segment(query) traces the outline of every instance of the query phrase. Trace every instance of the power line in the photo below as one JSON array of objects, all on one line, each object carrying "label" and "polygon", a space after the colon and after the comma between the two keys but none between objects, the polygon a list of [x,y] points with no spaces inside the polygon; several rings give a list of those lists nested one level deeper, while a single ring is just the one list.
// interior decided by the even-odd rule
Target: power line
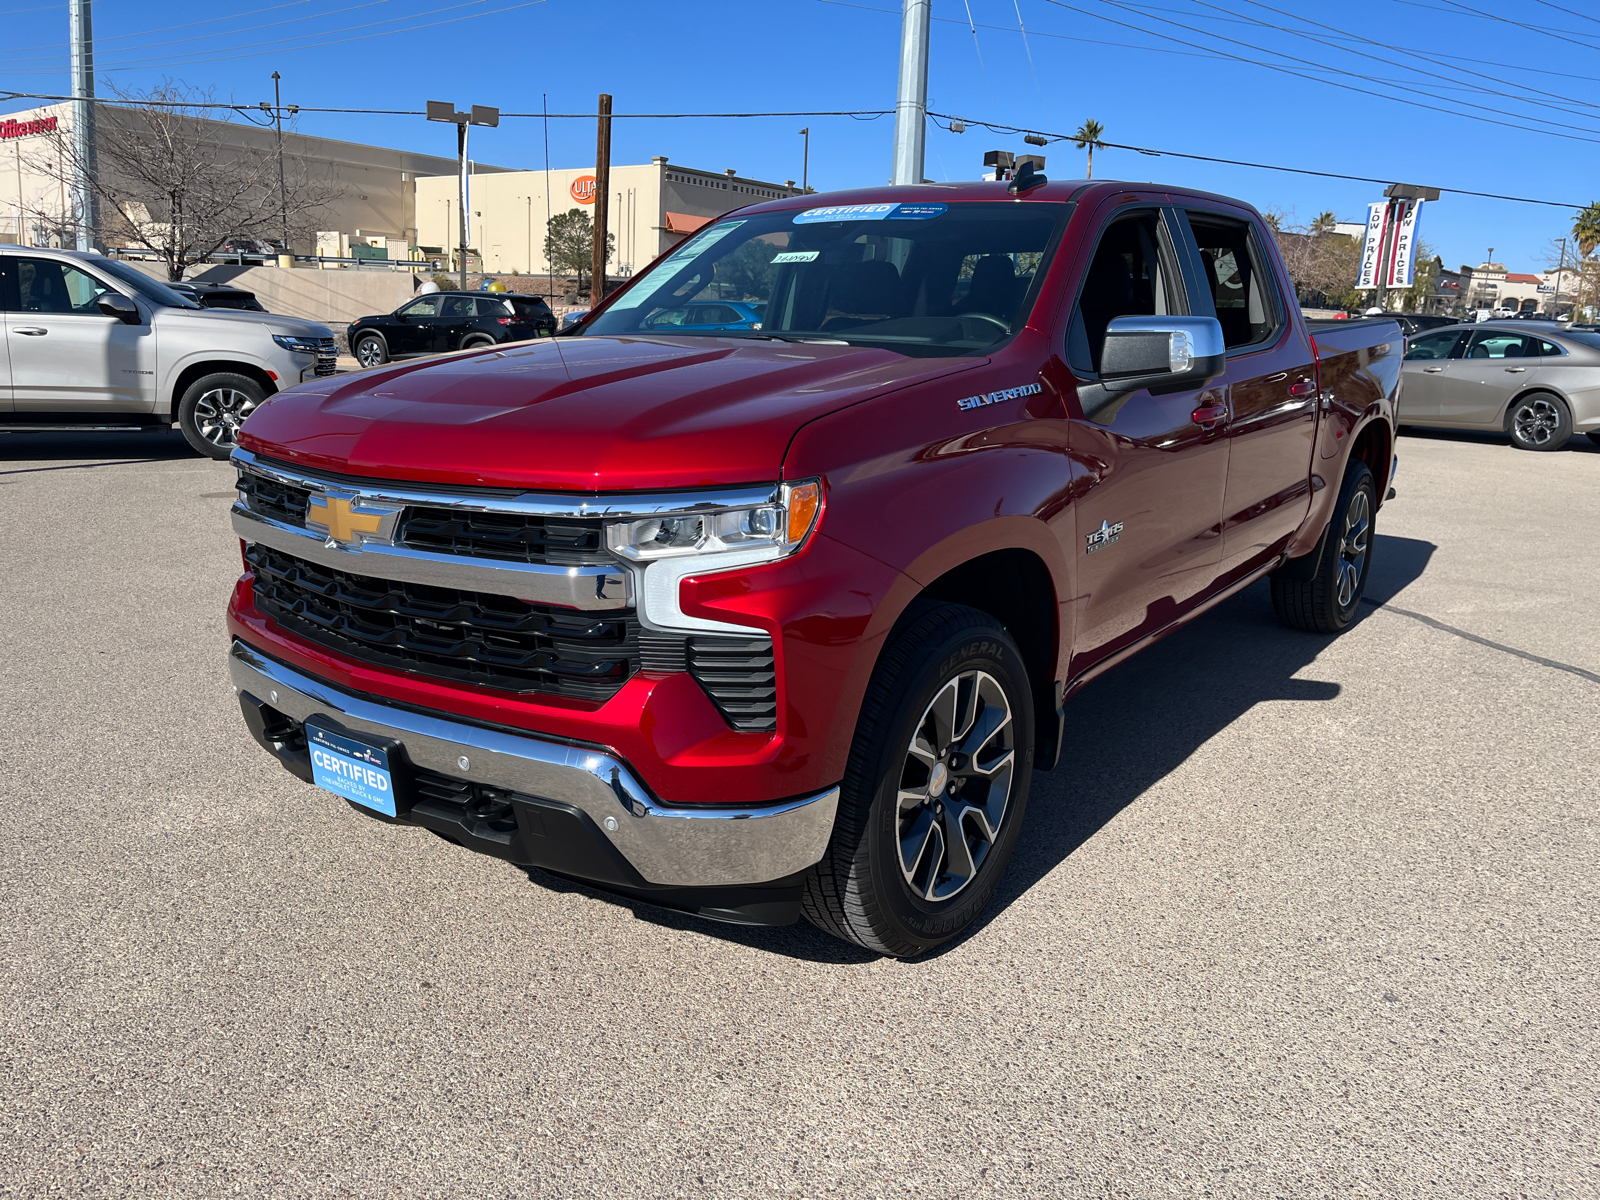
[{"label": "power line", "polygon": [[[1376,184],[1390,184],[1395,180],[1318,170],[1301,168],[1114,143],[1100,142],[1100,146],[1126,150],[1153,157],[1170,157],[1257,169]],[[1032,134],[1056,141],[1071,141],[1074,135],[1007,125],[951,114],[930,111],[929,116],[947,121],[958,120],[969,126],[977,126],[999,134]],[[1458,188],[1440,187],[1439,191],[1459,195],[1581,210],[1590,206],[1580,204],[1498,194]]]},{"label": "power line", "polygon": [[[288,0],[290,2],[221,17],[210,18],[205,20],[141,31],[136,33],[96,36],[97,47],[104,43],[222,22],[311,3],[313,0]],[[9,53],[42,49],[58,49],[68,44],[64,42],[58,42],[33,46],[7,47],[2,53]]]},{"label": "power line", "polygon": [[1556,30],[1540,26],[1530,25],[1494,14],[1471,8],[1454,0],[1443,0],[1443,5],[1423,3],[1418,0],[1399,0],[1400,3],[1455,15],[1464,15],[1513,25],[1561,41],[1569,42],[1590,49],[1600,49],[1600,46],[1580,40],[1583,35],[1574,30]]}]

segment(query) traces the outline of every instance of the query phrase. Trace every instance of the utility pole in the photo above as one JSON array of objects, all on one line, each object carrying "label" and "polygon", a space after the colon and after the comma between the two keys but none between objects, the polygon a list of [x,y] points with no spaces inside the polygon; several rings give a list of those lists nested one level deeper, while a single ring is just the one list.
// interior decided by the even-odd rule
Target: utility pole
[{"label": "utility pole", "polygon": [[591,306],[598,305],[605,297],[608,227],[609,177],[611,150],[611,127],[612,95],[600,93],[598,102],[594,236],[591,271]]},{"label": "utility pole", "polygon": [[809,131],[809,126],[799,131],[804,140],[802,180],[802,193],[808,192]]},{"label": "utility pole", "polygon": [[274,86],[274,113],[276,128],[278,170],[280,182],[280,211],[282,238],[281,243],[283,250],[279,253],[290,253],[286,205],[286,190],[283,145],[281,92],[280,91],[280,74],[275,70],[272,75]]},{"label": "utility pole", "polygon": [[1558,265],[1555,292],[1550,310],[1550,316],[1558,315],[1565,265],[1565,247],[1567,239],[1563,237],[1560,244],[1560,254]]},{"label": "utility pole", "polygon": [[895,123],[892,183],[896,185],[921,184],[925,178],[924,169],[931,0],[903,0],[903,24]]},{"label": "utility pole", "polygon": [[469,166],[467,154],[469,125],[498,127],[500,115],[498,108],[474,105],[469,112],[456,111],[451,102],[427,101],[426,116],[428,120],[455,124],[458,130],[459,186],[459,286],[464,292],[467,287],[467,252],[469,241],[468,178]]},{"label": "utility pole", "polygon": [[91,250],[98,227],[98,199],[94,184],[97,171],[94,98],[95,94],[91,0],[69,0],[69,29],[71,48],[71,83],[73,99],[73,140],[75,161],[73,196],[76,250],[85,251]]}]

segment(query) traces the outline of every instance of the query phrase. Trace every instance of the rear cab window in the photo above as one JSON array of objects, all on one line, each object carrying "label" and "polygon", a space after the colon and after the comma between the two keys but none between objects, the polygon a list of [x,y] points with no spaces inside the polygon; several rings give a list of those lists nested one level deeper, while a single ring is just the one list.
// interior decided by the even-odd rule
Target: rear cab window
[{"label": "rear cab window", "polygon": [[1208,211],[1192,208],[1184,210],[1198,253],[1198,269],[1222,329],[1226,348],[1231,351],[1270,345],[1284,326],[1283,310],[1268,259],[1261,250],[1253,223]]}]

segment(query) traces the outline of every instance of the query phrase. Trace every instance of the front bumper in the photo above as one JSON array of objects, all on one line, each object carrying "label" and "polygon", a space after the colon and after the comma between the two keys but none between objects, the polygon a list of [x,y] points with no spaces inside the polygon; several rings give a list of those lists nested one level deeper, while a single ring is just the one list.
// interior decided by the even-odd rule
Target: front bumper
[{"label": "front bumper", "polygon": [[754,807],[679,807],[656,802],[625,761],[598,748],[537,737],[378,702],[342,690],[266,656],[236,638],[229,654],[230,673],[255,738],[291,770],[309,780],[308,761],[302,771],[292,735],[313,714],[351,732],[400,742],[405,760],[420,773],[474,787],[462,794],[503,798],[517,814],[513,829],[480,827],[468,802],[460,811],[425,800],[410,801],[399,819],[435,829],[475,849],[625,891],[737,888],[783,881],[819,861],[827,847],[839,798],[838,787],[795,799]]}]

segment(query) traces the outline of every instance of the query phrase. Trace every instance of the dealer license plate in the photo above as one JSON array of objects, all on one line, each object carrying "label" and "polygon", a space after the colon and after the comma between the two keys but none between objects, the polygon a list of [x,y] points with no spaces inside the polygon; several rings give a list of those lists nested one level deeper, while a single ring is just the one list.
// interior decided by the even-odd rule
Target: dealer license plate
[{"label": "dealer license plate", "polygon": [[392,817],[396,816],[393,781],[387,751],[354,738],[333,732],[309,722],[305,725],[315,784],[335,794]]}]

